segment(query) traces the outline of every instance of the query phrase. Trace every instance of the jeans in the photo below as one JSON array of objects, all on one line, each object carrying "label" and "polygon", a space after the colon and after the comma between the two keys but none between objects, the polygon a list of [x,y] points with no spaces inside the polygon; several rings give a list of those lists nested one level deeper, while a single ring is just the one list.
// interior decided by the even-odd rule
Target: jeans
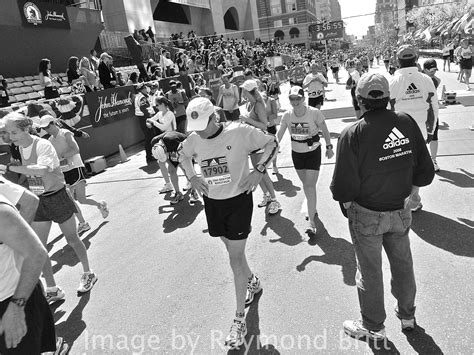
[{"label": "jeans", "polygon": [[414,301],[415,303],[416,288],[411,250],[408,234],[410,229],[412,218],[410,209],[404,209],[384,212],[372,211],[353,202],[348,210],[349,227],[356,254],[357,266],[356,281],[363,325],[367,329],[375,331],[383,329],[386,316],[384,305],[384,293],[382,269],[382,247],[384,248],[390,264],[391,274],[391,292],[398,302],[396,313],[400,319],[413,319],[415,311]]},{"label": "jeans", "polygon": [[146,125],[146,118],[144,117],[137,117],[139,121],[139,124],[144,136],[144,143],[146,155],[146,160],[149,161],[154,161],[155,159],[153,158],[152,151],[151,141],[154,137],[156,135],[156,131],[154,127],[150,128],[149,129]]}]

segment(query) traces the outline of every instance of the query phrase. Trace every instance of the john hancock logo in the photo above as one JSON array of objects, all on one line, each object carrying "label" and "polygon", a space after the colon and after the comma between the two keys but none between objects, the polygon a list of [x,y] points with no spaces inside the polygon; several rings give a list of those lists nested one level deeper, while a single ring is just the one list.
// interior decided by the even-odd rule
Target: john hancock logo
[{"label": "john hancock logo", "polygon": [[30,23],[35,25],[42,24],[42,18],[41,13],[39,9],[35,4],[31,2],[27,2],[26,4],[25,2],[23,9],[26,20]]},{"label": "john hancock logo", "polygon": [[130,108],[133,104],[131,96],[131,92],[128,92],[128,96],[124,98],[118,99],[117,97],[119,93],[115,92],[110,95],[110,102],[108,102],[109,98],[107,94],[104,96],[100,96],[97,98],[99,105],[95,113],[94,118],[97,123],[103,118],[110,118],[118,114],[123,114],[129,112]]}]

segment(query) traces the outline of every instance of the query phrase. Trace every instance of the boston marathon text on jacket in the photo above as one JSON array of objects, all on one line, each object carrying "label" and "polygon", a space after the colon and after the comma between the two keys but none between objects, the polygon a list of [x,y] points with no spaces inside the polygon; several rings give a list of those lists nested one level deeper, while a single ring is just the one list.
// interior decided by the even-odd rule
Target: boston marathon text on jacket
[{"label": "boston marathon text on jacket", "polygon": [[412,117],[404,113],[390,111],[384,109],[366,112],[360,121],[346,128],[342,133],[338,143],[336,164],[331,188],[334,199],[340,202],[354,201],[366,208],[377,211],[389,211],[403,208],[405,199],[411,192],[412,185],[422,187],[430,184],[434,177],[434,167],[421,132],[418,126]]}]

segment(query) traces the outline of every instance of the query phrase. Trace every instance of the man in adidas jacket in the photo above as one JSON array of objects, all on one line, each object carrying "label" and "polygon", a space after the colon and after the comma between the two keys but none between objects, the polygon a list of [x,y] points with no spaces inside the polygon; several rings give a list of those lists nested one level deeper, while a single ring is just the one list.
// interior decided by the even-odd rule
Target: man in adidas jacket
[{"label": "man in adidas jacket", "polygon": [[390,102],[392,110],[405,112],[414,118],[420,128],[427,143],[431,141],[437,123],[439,110],[437,91],[430,77],[418,71],[417,62],[418,55],[416,49],[409,45],[403,45],[398,49],[397,56],[400,67],[395,73],[390,82]]},{"label": "man in adidas jacket", "polygon": [[385,339],[384,323],[386,316],[384,308],[382,265],[382,247],[386,250],[392,273],[392,294],[397,298],[398,304],[396,314],[402,321],[402,328],[408,330],[414,327],[416,289],[410,245],[408,235],[412,219],[410,208],[419,202],[418,188],[430,184],[434,177],[434,169],[420,129],[413,118],[406,113],[390,111],[386,109],[390,97],[388,80],[380,74],[364,74],[359,81],[356,90],[356,97],[361,108],[361,119],[343,131],[338,143],[336,163],[331,188],[334,199],[340,202],[349,220],[349,228],[356,254],[358,270],[356,276],[356,280],[362,317],[362,321],[345,321],[344,326],[345,332],[355,337],[368,337],[374,339]]}]

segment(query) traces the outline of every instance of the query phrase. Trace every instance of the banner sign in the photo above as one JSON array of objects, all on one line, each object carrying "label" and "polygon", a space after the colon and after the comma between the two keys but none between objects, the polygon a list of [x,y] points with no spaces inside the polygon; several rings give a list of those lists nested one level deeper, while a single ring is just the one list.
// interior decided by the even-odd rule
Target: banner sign
[{"label": "banner sign", "polygon": [[284,82],[289,80],[288,71],[289,70],[280,70],[282,71],[277,71],[276,73],[280,82]]},{"label": "banner sign", "polygon": [[306,75],[306,73],[303,66],[298,66],[293,68],[288,71],[288,75],[289,79],[295,83],[302,83]]},{"label": "banner sign", "polygon": [[134,115],[134,99],[135,88],[132,86],[126,86],[94,92],[85,93],[85,98],[88,105],[90,116],[90,121],[93,127],[96,127],[108,124]]},{"label": "banner sign", "polygon": [[339,38],[343,38],[344,29],[344,25],[342,20],[338,20],[340,21],[335,21],[327,23],[317,24],[313,24],[309,26],[308,30],[311,35],[312,41],[318,41]]},{"label": "banner sign", "polygon": [[35,27],[39,28],[44,27],[48,27],[70,29],[70,25],[67,12],[66,6],[57,4],[42,2],[35,0],[18,0],[18,4],[23,25],[27,27]]}]

